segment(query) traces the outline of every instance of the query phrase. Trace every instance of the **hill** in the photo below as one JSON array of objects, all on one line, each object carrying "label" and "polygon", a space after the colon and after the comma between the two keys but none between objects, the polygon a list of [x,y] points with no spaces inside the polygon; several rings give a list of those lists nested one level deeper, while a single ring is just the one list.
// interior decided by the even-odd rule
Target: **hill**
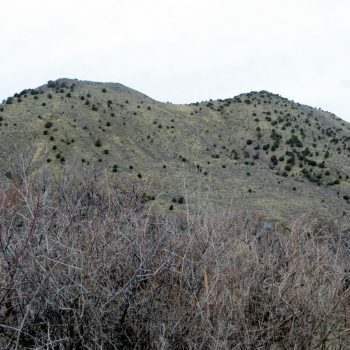
[{"label": "hill", "polygon": [[2,181],[13,181],[19,172],[19,154],[23,155],[29,165],[28,171],[32,173],[46,171],[58,174],[72,169],[79,174],[87,174],[103,181],[117,182],[122,185],[131,183],[143,186],[154,207],[177,211],[184,207],[186,202],[200,204],[208,201],[219,207],[231,206],[254,211],[273,218],[300,217],[334,218],[347,215],[349,211],[350,185],[349,175],[350,135],[350,124],[330,113],[291,101],[278,95],[265,91],[245,93],[229,99],[199,102],[187,105],[178,105],[158,102],[147,96],[120,84],[91,82],[66,79],[57,79],[37,88],[24,90],[5,100],[0,106],[0,174]]}]

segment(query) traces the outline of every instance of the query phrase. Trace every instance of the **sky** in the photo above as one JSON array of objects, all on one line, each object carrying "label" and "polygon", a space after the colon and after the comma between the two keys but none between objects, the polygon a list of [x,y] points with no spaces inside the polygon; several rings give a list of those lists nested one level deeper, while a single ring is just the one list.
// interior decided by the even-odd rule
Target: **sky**
[{"label": "sky", "polygon": [[327,110],[350,122],[350,1],[346,0],[263,0],[95,0],[62,0],[58,1],[36,0],[1,0],[0,38],[0,101],[26,88],[34,88],[52,80],[63,77],[105,82],[118,82],[142,92],[159,101],[177,103],[187,103],[211,99],[227,98],[249,91],[267,90],[298,102]]}]

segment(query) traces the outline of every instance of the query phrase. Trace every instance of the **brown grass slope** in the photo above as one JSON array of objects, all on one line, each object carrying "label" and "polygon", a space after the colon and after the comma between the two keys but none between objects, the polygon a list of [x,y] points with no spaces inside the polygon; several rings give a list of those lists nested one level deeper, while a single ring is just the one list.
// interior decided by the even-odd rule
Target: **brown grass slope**
[{"label": "brown grass slope", "polygon": [[180,210],[183,196],[189,203],[208,201],[221,208],[229,205],[256,211],[278,218],[299,215],[323,218],[332,218],[348,214],[350,190],[349,183],[350,125],[330,113],[302,105],[265,91],[247,93],[229,99],[182,105],[160,103],[136,91],[119,84],[90,82],[66,79],[59,79],[35,89],[25,90],[6,100],[0,107],[0,168],[2,181],[12,181],[20,171],[17,166],[20,155],[29,163],[28,172],[53,171],[57,174],[73,168],[78,172],[94,172],[94,176],[102,180],[118,181],[122,184],[142,182],[150,199],[156,197],[153,207]]}]

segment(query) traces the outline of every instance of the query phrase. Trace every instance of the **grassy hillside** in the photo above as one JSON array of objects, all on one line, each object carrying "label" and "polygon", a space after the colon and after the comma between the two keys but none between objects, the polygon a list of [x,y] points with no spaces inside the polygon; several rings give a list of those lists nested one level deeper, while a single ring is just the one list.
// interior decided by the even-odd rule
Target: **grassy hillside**
[{"label": "grassy hillside", "polygon": [[57,174],[68,169],[91,174],[102,181],[108,180],[122,184],[141,183],[155,208],[178,211],[188,202],[197,203],[208,201],[220,207],[230,206],[251,209],[268,216],[277,218],[302,215],[310,217],[331,218],[348,215],[350,191],[350,125],[333,114],[302,105],[265,91],[242,94],[231,99],[199,102],[188,105],[177,105],[161,103],[120,84],[89,82],[65,79],[59,79],[35,89],[25,90],[6,100],[0,107],[0,169],[2,181],[11,181],[17,177],[20,153],[30,164],[28,172],[52,170]]}]

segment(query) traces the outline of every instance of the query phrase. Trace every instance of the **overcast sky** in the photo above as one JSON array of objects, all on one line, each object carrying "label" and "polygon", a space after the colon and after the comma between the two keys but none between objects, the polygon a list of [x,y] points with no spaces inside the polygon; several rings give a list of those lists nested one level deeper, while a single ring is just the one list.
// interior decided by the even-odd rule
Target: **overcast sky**
[{"label": "overcast sky", "polygon": [[211,99],[232,97],[240,93],[255,90],[268,90],[294,100],[333,112],[343,119],[350,121],[350,0],[263,0],[110,0],[62,0],[58,1],[36,0],[2,0],[1,4],[0,37],[0,100],[26,88],[32,88],[61,77],[77,78],[86,80],[119,82],[142,92],[158,100],[185,103]]}]

